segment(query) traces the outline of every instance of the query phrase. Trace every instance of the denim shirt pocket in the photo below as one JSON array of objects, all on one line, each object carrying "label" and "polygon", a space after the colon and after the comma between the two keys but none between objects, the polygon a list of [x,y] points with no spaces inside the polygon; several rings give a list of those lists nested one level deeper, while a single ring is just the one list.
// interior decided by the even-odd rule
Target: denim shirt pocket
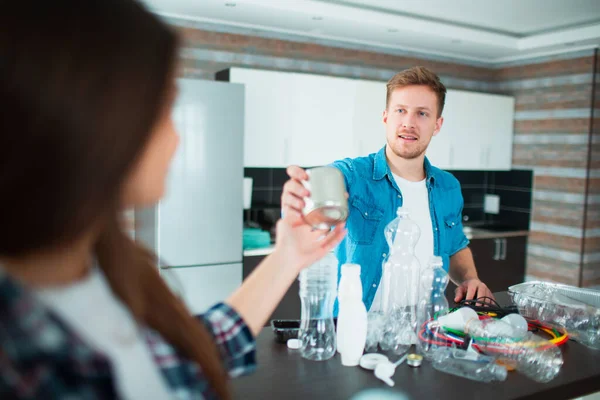
[{"label": "denim shirt pocket", "polygon": [[446,254],[452,253],[454,240],[457,234],[459,234],[458,230],[460,229],[460,217],[455,215],[451,215],[444,218],[444,239],[443,243],[442,252]]},{"label": "denim shirt pocket", "polygon": [[350,211],[348,221],[348,235],[352,242],[359,244],[368,245],[372,243],[378,228],[383,218],[384,214],[382,210],[358,198],[353,198],[350,204]]}]

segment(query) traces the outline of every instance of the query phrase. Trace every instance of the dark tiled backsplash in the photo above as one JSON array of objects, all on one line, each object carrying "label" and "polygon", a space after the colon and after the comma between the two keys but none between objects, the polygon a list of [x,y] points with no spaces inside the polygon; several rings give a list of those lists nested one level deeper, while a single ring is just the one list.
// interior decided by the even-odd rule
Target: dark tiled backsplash
[{"label": "dark tiled backsplash", "polygon": [[[533,179],[533,172],[529,170],[513,170],[509,171],[450,171],[460,181],[465,204],[463,212],[463,219],[468,219],[469,223],[482,222],[488,224],[501,224],[525,230],[529,229]],[[500,196],[500,207],[499,214],[492,214],[484,213],[484,194],[495,194]]]},{"label": "dark tiled backsplash", "polygon": [[[449,171],[460,181],[464,200],[463,219],[469,223],[495,223],[504,225],[513,226],[518,229],[529,229],[533,175],[532,171],[526,170],[496,171],[460,171]],[[261,215],[261,210],[279,209],[283,184],[288,180],[285,168],[245,168],[245,176],[253,178],[252,209],[247,215],[247,219],[255,220],[257,215]],[[500,196],[500,214],[484,214],[484,194],[496,194]]]},{"label": "dark tiled backsplash", "polygon": [[276,208],[280,207],[280,199],[284,183],[288,180],[285,168],[245,168],[243,176],[253,178],[252,200],[251,209],[261,209]]}]

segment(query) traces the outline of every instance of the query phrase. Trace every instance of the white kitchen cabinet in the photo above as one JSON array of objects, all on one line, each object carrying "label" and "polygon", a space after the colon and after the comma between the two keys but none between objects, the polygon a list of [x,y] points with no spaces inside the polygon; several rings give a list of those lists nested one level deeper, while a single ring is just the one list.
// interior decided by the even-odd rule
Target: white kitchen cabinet
[{"label": "white kitchen cabinet", "polygon": [[442,169],[465,170],[511,170],[514,114],[514,98],[507,96],[496,95],[454,90],[448,90],[443,114],[444,120],[440,133],[433,138],[427,153],[428,157],[434,165]]},{"label": "white kitchen cabinet", "polygon": [[226,299],[242,284],[242,263],[224,264],[209,266],[187,267],[160,269],[160,273],[175,294],[182,298],[192,314],[199,314],[204,312],[213,305]]},{"label": "white kitchen cabinet", "polygon": [[288,136],[285,160],[287,164],[309,167],[324,165],[345,157],[356,157],[357,153],[353,133],[353,118],[355,111],[356,81],[349,79],[298,73],[293,73],[288,76],[291,88],[289,102],[289,129],[285,132]]},{"label": "white kitchen cabinet", "polygon": [[[293,164],[309,167],[327,164],[337,159],[367,155],[381,149],[386,142],[382,115],[385,108],[386,87],[385,82],[357,80],[297,73],[231,68],[229,72],[229,81],[245,84],[245,118],[244,167],[286,167]],[[514,97],[455,90],[448,90],[443,114],[444,122],[440,133],[433,138],[427,151],[427,156],[435,166],[443,169],[466,170],[507,170],[511,169],[514,115]]]},{"label": "white kitchen cabinet", "polygon": [[486,160],[485,169],[496,170],[507,170],[511,169],[514,132],[514,117],[515,101],[513,97],[497,95],[487,95],[485,103],[488,109],[491,110],[487,116],[485,128],[486,134]]},{"label": "white kitchen cabinet", "polygon": [[297,73],[231,68],[229,72],[229,82],[245,84],[245,116],[244,167],[285,167],[293,164],[307,167],[323,165],[344,157],[355,157],[357,153],[352,128],[355,93],[355,81],[350,79]]},{"label": "white kitchen cabinet", "polygon": [[451,145],[449,149],[450,168],[454,169],[465,170],[472,169],[479,170],[484,169],[485,162],[484,158],[486,154],[484,136],[485,134],[481,124],[481,115],[482,111],[477,101],[481,100],[479,95],[462,91],[453,91],[449,90],[447,93],[445,107],[443,114],[444,120],[440,133],[449,136]]},{"label": "white kitchen cabinet", "polygon": [[430,162],[435,166],[442,169],[451,169],[452,167],[451,161],[452,157],[452,144],[453,138],[445,128],[445,120],[442,126],[442,128],[438,134],[432,138],[426,152],[426,155]]},{"label": "white kitchen cabinet", "polygon": [[289,131],[292,125],[290,118],[292,111],[290,104],[293,89],[289,80],[289,73],[282,72],[239,68],[230,68],[229,73],[229,81],[235,83],[241,83],[245,85],[244,137],[244,167],[281,167],[287,165],[286,150],[289,146]]},{"label": "white kitchen cabinet", "polygon": [[386,82],[357,80],[354,100],[354,112],[352,126],[352,131],[355,142],[358,155],[363,156],[379,151],[386,144],[385,127],[383,123],[383,113],[386,107]]}]

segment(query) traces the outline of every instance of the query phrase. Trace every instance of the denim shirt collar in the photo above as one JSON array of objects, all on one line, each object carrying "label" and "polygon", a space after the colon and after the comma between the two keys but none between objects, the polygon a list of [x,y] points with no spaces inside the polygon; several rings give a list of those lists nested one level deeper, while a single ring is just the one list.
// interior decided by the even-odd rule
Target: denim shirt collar
[{"label": "denim shirt collar", "polygon": [[[380,180],[387,176],[389,177],[390,181],[394,181],[391,170],[387,162],[385,151],[387,146],[385,146],[375,154],[374,162],[373,177],[374,180]],[[433,185],[435,180],[435,172],[432,167],[427,157],[424,157],[424,166],[426,175],[427,185]]]}]

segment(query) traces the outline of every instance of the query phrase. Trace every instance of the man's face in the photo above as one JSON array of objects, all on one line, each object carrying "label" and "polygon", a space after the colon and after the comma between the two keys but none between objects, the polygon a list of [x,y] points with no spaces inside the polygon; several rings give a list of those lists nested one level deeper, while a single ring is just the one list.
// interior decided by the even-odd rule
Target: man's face
[{"label": "man's face", "polygon": [[412,85],[396,89],[392,92],[387,109],[383,112],[383,121],[386,126],[386,137],[388,146],[395,155],[404,159],[412,159],[417,158],[425,152],[433,136],[437,135],[442,125],[443,119],[437,117],[438,109],[436,93],[427,86],[419,85]]}]

